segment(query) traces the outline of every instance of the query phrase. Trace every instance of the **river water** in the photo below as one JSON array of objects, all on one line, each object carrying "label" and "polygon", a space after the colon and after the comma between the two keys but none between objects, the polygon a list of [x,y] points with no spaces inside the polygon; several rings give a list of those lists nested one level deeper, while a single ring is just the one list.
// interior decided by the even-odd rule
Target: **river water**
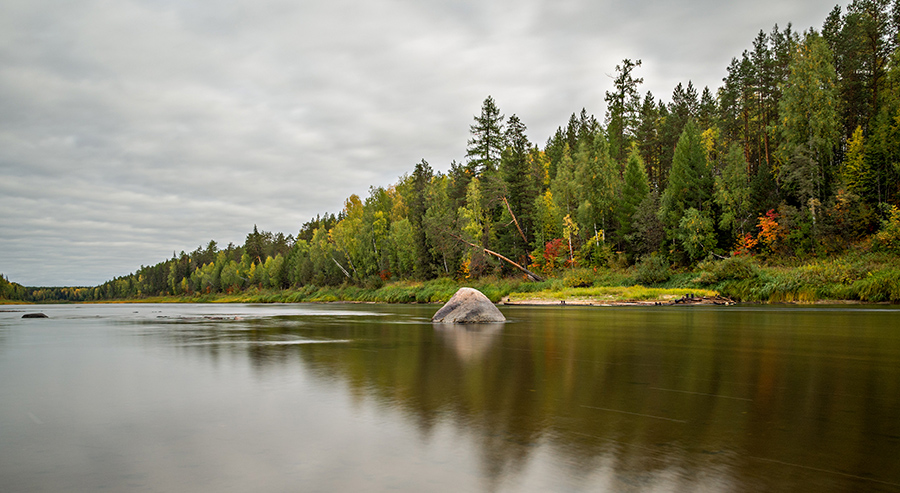
[{"label": "river water", "polygon": [[[900,491],[900,309],[892,306],[804,307],[501,307],[510,322],[491,326],[434,326],[428,321],[438,305],[158,305],[154,304],[0,306],[0,488],[4,491],[428,491],[541,492],[614,491]],[[22,314],[41,311],[50,318],[22,319]]]}]

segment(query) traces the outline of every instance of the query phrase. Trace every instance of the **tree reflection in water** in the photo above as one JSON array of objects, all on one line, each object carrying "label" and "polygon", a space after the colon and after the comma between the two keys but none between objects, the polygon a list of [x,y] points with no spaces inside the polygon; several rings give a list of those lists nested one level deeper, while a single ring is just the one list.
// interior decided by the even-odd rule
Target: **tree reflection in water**
[{"label": "tree reflection in water", "polygon": [[896,333],[900,314],[892,310],[753,308],[604,309],[590,308],[504,308],[510,323],[487,327],[433,326],[427,321],[429,308],[380,308],[402,312],[395,316],[347,320],[296,321],[245,327],[240,338],[249,342],[301,337],[308,341],[341,340],[341,344],[263,344],[204,346],[210,355],[220,351],[244,352],[261,372],[299,362],[308,373],[324,381],[346,385],[354,396],[414,422],[424,441],[436,439],[435,428],[449,425],[476,449],[486,490],[570,489],[732,491],[850,490],[893,491],[900,489],[900,366],[900,337]]}]

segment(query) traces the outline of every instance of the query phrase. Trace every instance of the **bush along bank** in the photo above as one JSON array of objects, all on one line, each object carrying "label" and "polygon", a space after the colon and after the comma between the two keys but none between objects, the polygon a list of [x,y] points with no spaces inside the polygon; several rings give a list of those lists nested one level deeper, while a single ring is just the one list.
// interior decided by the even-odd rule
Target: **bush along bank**
[{"label": "bush along bank", "polygon": [[691,283],[718,291],[722,295],[739,301],[762,302],[793,302],[808,303],[824,301],[900,302],[900,259],[893,255],[873,252],[863,253],[857,252],[831,258],[809,260],[792,265],[766,265],[751,257],[739,256],[717,261],[705,262],[700,264]]}]

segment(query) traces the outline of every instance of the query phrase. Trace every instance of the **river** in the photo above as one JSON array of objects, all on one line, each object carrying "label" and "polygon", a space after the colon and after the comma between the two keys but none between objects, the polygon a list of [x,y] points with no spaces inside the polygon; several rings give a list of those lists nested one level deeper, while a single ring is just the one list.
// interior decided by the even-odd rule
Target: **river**
[{"label": "river", "polygon": [[[501,307],[509,322],[490,326],[433,326],[429,319],[439,306],[330,304],[220,305],[0,305],[0,481],[3,492],[60,491],[471,491],[475,492],[686,491],[900,491],[900,309],[894,306]],[[30,312],[43,312],[48,318],[21,318]]]}]

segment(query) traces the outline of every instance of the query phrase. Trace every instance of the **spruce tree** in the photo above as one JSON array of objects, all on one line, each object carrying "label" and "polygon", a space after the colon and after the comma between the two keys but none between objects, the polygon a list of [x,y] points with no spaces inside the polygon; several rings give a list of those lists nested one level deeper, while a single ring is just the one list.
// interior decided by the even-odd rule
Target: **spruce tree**
[{"label": "spruce tree", "polygon": [[468,147],[466,156],[470,167],[477,175],[489,170],[497,170],[502,152],[505,146],[505,138],[503,132],[503,124],[504,116],[500,112],[492,97],[488,96],[484,101],[479,116],[474,117],[475,124],[470,126],[472,137],[468,142]]},{"label": "spruce tree", "polygon": [[610,157],[605,137],[601,132],[597,132],[592,139],[582,141],[574,160],[575,165],[574,180],[576,188],[577,219],[588,237],[596,235],[601,230],[606,230],[613,226],[613,216],[612,212],[619,187],[619,179],[618,167]]},{"label": "spruce tree", "polygon": [[685,126],[674,152],[671,170],[668,177],[668,184],[661,198],[660,219],[665,226],[669,238],[674,238],[676,231],[685,212],[690,208],[702,211],[708,208],[713,186],[713,180],[710,168],[707,162],[700,132],[693,120],[689,119]]},{"label": "spruce tree", "polygon": [[625,166],[624,182],[620,199],[617,204],[616,213],[619,224],[618,235],[621,241],[626,241],[633,232],[632,219],[638,207],[647,197],[650,191],[649,182],[644,163],[636,146],[633,146]]},{"label": "spruce tree", "polygon": [[663,182],[660,178],[658,144],[659,146],[659,131],[660,119],[658,106],[652,93],[648,91],[643,100],[640,111],[638,125],[635,135],[635,140],[646,168],[651,183],[657,188],[662,188]]},{"label": "spruce tree", "polygon": [[[538,185],[534,179],[534,175],[531,169],[531,145],[525,134],[526,127],[515,114],[508,119],[506,133],[506,140],[508,144],[502,155],[500,167],[501,176],[506,185],[507,199],[509,206],[524,234],[530,241],[534,201],[539,192]],[[528,245],[521,238],[510,218],[506,222],[509,226],[504,226],[500,231],[502,246],[509,249],[504,250],[512,253],[526,250]]]}]

